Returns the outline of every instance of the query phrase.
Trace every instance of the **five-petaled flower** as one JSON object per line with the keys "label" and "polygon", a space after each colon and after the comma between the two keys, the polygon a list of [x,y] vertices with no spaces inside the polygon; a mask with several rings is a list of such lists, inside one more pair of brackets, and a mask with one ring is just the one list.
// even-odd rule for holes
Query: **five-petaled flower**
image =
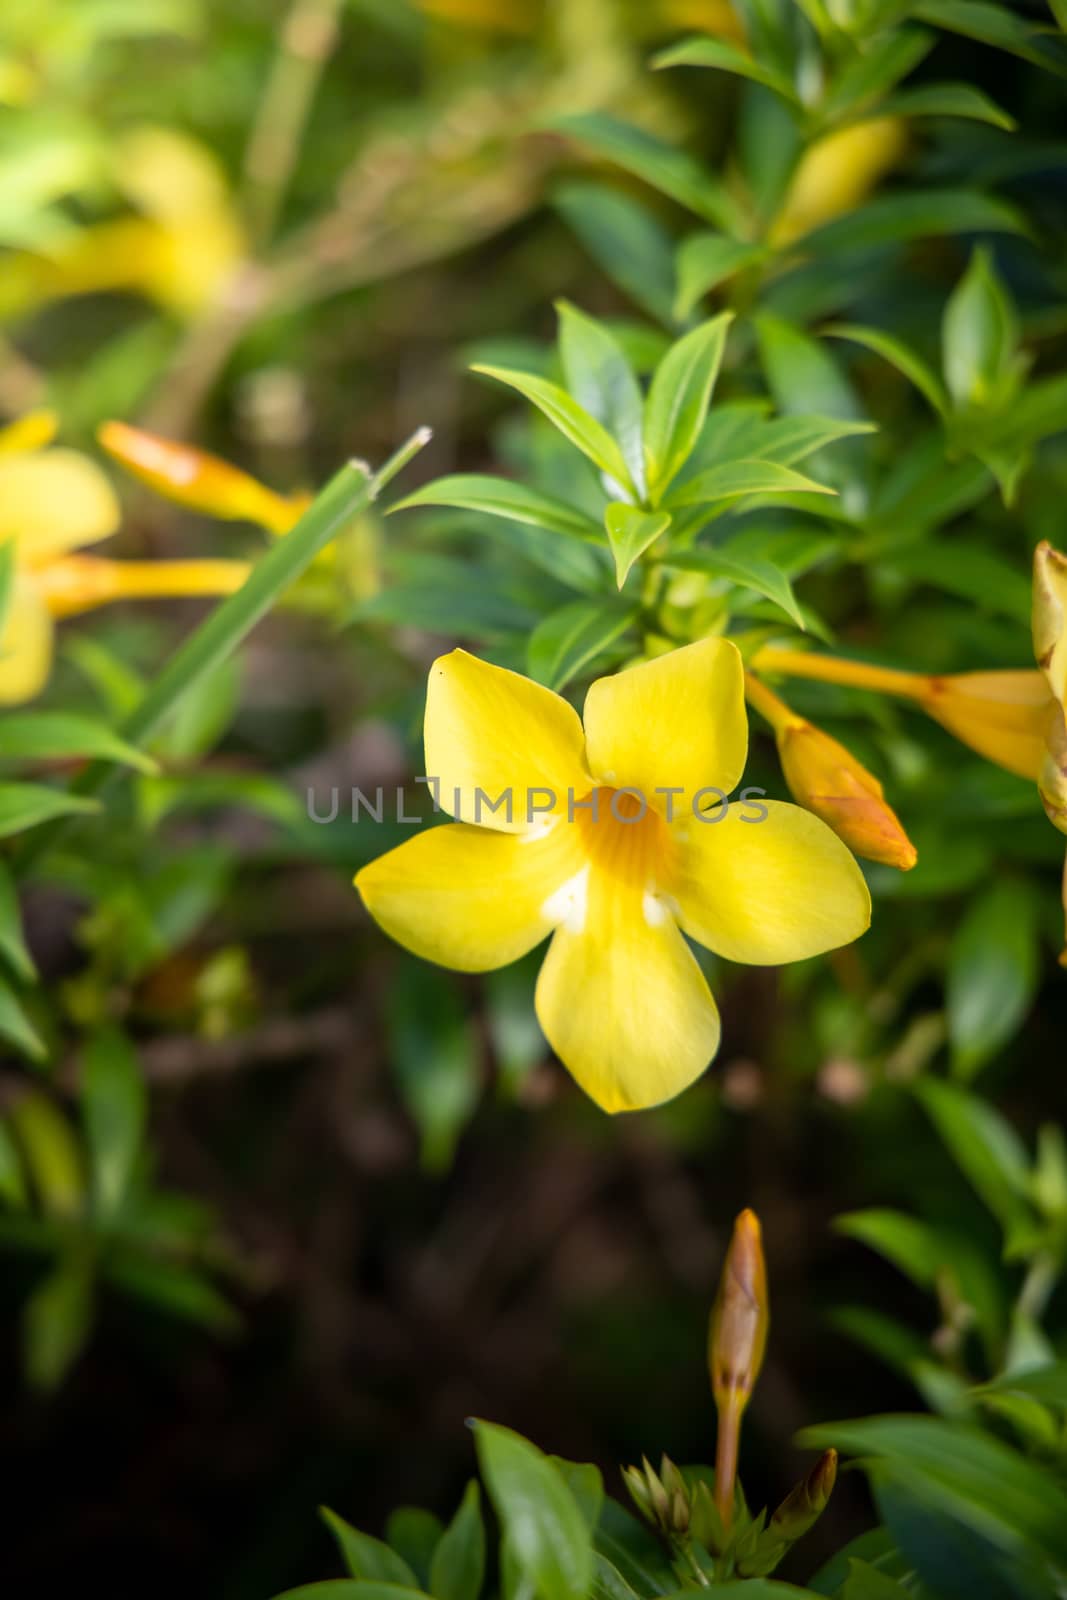
{"label": "five-petaled flower", "polygon": [[[795,805],[763,800],[759,807],[708,803],[707,795],[736,789],[747,757],[742,658],[730,641],[707,639],[592,683],[581,720],[569,703],[543,686],[456,649],[431,666],[425,718],[425,762],[443,807],[460,821],[425,830],[360,871],[355,882],[370,913],[397,941],[423,958],[464,971],[487,971],[513,962],[553,935],[536,987],[536,1012],[549,1043],[588,1094],[607,1111],[651,1107],[678,1094],[704,1070],[718,1048],[720,1025],[715,1002],[685,936],[732,961],[768,965],[803,959],[855,940],[869,926],[870,897],[856,861],[823,821]],[[530,823],[522,803],[511,815],[478,806],[479,792],[490,797],[536,794],[547,809]]]}

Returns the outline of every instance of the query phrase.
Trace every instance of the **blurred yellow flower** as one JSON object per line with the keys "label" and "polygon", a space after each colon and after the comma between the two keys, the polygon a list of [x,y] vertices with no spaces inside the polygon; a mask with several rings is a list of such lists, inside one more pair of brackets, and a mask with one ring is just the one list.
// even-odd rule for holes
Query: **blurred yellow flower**
{"label": "blurred yellow flower", "polygon": [[46,685],[53,660],[53,621],[120,599],[224,594],[241,585],[249,573],[248,563],[227,560],[119,561],[74,553],[111,535],[119,524],[119,506],[108,480],[92,461],[75,451],[50,445],[56,422],[48,413],[37,413],[0,431],[0,543],[14,545],[13,587],[0,628],[0,705],[18,704],[34,698]]}
{"label": "blurred yellow flower", "polygon": [[[1035,550],[1033,592],[1033,639],[1035,655],[1051,695],[1051,703],[1046,722],[1046,737],[1038,784],[1041,799],[1049,818],[1061,832],[1067,833],[1067,558],[1044,540]],[[1067,926],[1067,862],[1066,858],[1061,890]],[[1065,937],[1065,947],[1060,956],[1061,965],[1067,966],[1067,941]]]}
{"label": "blurred yellow flower", "polygon": [[784,246],[827,222],[856,208],[897,163],[907,147],[907,124],[903,118],[884,117],[862,122],[822,137],[805,152],[798,165],[781,208],[767,235],[772,246]]}
{"label": "blurred yellow flower", "polygon": [[536,1012],[550,1044],[587,1093],[608,1112],[648,1107],[676,1096],[702,1072],[718,1048],[720,1028],[716,1005],[684,935],[732,961],[772,965],[806,958],[854,940],[869,926],[870,896],[855,860],[824,823],[799,807],[772,801],[726,802],[741,778],[748,750],[741,657],[730,641],[709,638],[592,684],[581,721],[567,701],[538,684],[458,650],[435,661],[428,680],[424,762],[439,805],[458,821],[426,830],[360,871],[355,882],[370,913],[392,937],[421,957],[463,971],[487,971],[513,962],[553,935],[536,989]]}
{"label": "blurred yellow flower", "polygon": [[119,421],[108,421],[98,429],[99,444],[126,470],[160,495],[185,507],[223,519],[249,521],[277,535],[287,533],[310,504],[310,495],[283,496],[219,457],[184,444],[174,442]]}

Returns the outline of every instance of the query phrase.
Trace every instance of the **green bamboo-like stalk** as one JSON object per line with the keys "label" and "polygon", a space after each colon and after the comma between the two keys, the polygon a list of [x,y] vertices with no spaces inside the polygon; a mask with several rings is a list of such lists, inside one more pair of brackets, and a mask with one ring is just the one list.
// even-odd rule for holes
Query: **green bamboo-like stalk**
{"label": "green bamboo-like stalk", "polygon": [[[429,429],[420,429],[374,474],[365,463],[350,461],[335,474],[290,532],[276,542],[255,565],[241,588],[223,600],[178,648],[116,732],[128,743],[138,747],[154,735],[195,684],[233,653],[286,589],[301,577],[318,555],[375,499],[384,487],[429,440]],[[25,843],[12,864],[20,875],[79,820],[69,815],[40,828]],[[97,798],[119,774],[113,763],[101,760],[87,767],[70,788],[80,798]]]}

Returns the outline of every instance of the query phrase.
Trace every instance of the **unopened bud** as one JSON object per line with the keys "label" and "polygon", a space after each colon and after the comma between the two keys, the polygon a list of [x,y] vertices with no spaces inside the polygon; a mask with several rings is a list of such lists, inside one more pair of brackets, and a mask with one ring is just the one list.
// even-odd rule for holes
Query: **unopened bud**
{"label": "unopened bud", "polygon": [[1067,833],[1067,687],[1067,557],[1054,549],[1045,541],[1036,548],[1034,560],[1032,629],[1035,655],[1053,699],[1046,723],[1044,756],[1038,780],[1039,793],[1049,818],[1060,831]]}
{"label": "unopened bud", "polygon": [[806,720],[797,717],[777,730],[777,743],[784,777],[795,800],[826,823],[855,854],[906,871],[916,864],[917,852],[892,808],[886,803],[881,783],[838,741]]}
{"label": "unopened bud", "polygon": [[627,1488],[638,1509],[647,1520],[667,1535],[679,1537],[688,1533],[691,1517],[691,1503],[688,1489],[680,1470],[664,1455],[661,1460],[660,1473],[656,1473],[646,1458],[642,1458],[642,1468],[630,1467],[623,1470],[623,1478]]}
{"label": "unopened bud", "polygon": [[825,1509],[835,1485],[838,1459],[836,1450],[830,1449],[824,1453],[801,1481],[789,1494],[773,1514],[769,1529],[788,1543],[793,1543],[809,1530]]}
{"label": "unopened bud", "polygon": [[734,1407],[741,1411],[752,1394],[762,1363],[769,1324],[768,1294],[759,1220],[751,1209],[745,1209],[736,1219],[710,1321],[708,1355],[712,1389],[717,1408]]}
{"label": "unopened bud", "polygon": [[115,421],[103,423],[97,434],[102,447],[136,478],[166,498],[185,507],[220,518],[253,522],[278,535],[287,532],[296,523],[306,503],[302,498],[287,499],[221,458]]}
{"label": "unopened bud", "polygon": [[1031,781],[1037,781],[1043,765],[1047,724],[1054,701],[1044,675],[1036,670],[1004,670],[929,677],[917,697],[924,710],[964,744],[992,762]]}

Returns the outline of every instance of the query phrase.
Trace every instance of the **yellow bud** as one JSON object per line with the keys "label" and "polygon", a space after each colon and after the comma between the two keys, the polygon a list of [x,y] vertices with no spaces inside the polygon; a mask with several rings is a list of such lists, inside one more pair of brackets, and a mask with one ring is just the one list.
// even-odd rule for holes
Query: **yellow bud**
{"label": "yellow bud", "polygon": [[839,742],[807,721],[796,717],[777,731],[777,743],[785,779],[796,801],[822,819],[857,855],[907,871],[916,864],[917,852],[892,808],[885,802],[881,783]]}
{"label": "yellow bud", "polygon": [[782,207],[769,232],[769,243],[781,247],[858,206],[897,162],[907,147],[907,125],[903,118],[885,117],[859,123],[821,138],[806,151],[797,168]]}
{"label": "yellow bud", "polygon": [[990,761],[1032,781],[1039,779],[1045,755],[1046,731],[1053,699],[1043,673],[1035,670],[1006,670],[968,673],[926,678],[916,697],[924,710],[958,739]]}
{"label": "yellow bud", "polygon": [[1032,631],[1035,656],[1054,697],[1062,707],[1067,699],[1067,558],[1044,540],[1036,549],[1034,554]]}
{"label": "yellow bud", "polygon": [[103,424],[97,434],[103,448],[135,477],[166,498],[191,509],[225,519],[251,521],[277,534],[289,531],[304,508],[304,502],[283,497],[238,468],[213,455],[162,438],[115,420]]}
{"label": "yellow bud", "polygon": [[43,448],[51,443],[58,429],[58,418],[53,411],[41,409],[24,415],[0,429],[0,454],[20,454],[32,452]]}
{"label": "yellow bud", "polygon": [[762,1364],[769,1325],[769,1302],[759,1220],[754,1212],[747,1208],[737,1216],[710,1321],[708,1355],[712,1389],[717,1408],[733,1407],[742,1410],[751,1396]]}

